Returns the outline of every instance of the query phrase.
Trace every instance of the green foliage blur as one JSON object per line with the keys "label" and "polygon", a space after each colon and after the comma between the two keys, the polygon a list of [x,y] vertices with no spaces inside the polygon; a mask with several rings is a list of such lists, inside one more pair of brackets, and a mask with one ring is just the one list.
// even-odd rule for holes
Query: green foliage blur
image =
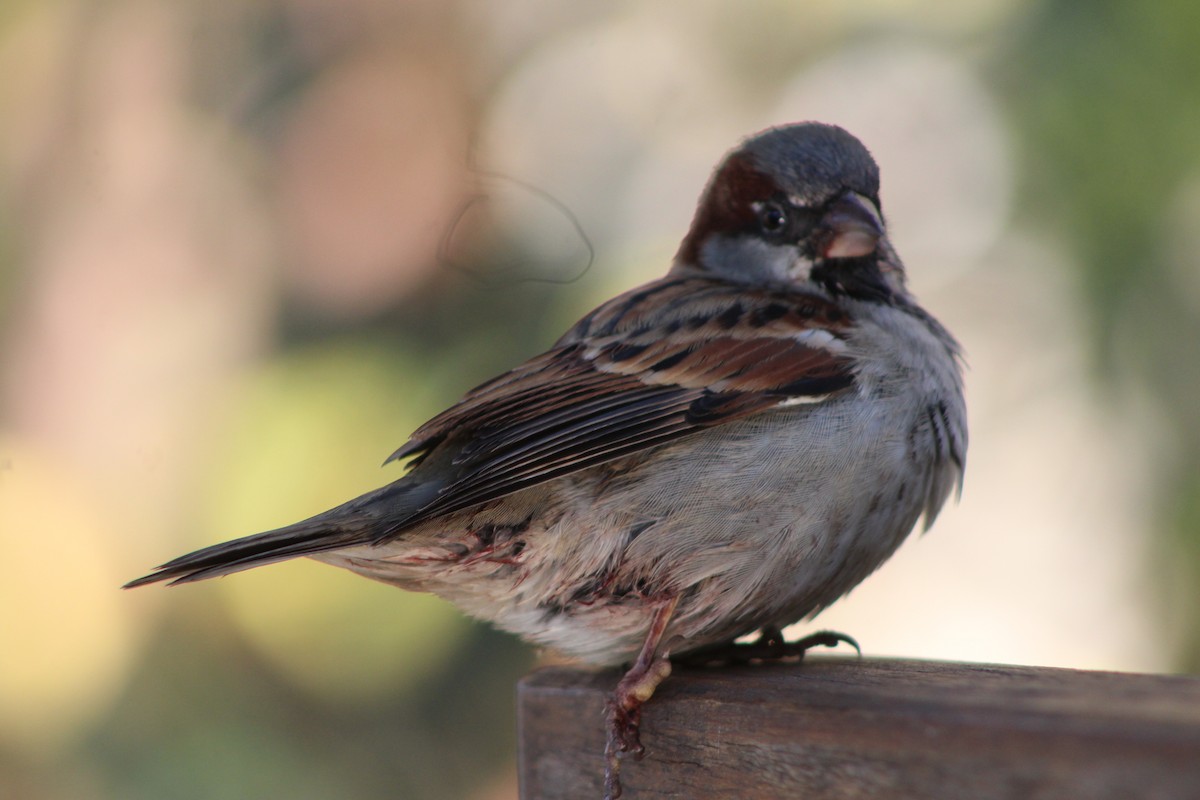
{"label": "green foliage blur", "polygon": [[1160,565],[1163,610],[1188,634],[1179,667],[1200,672],[1200,453],[1200,260],[1198,223],[1200,144],[1200,55],[1194,39],[1200,28],[1200,7],[1187,2],[1162,2],[1140,5],[1107,0],[1096,3],[1040,3],[1022,22],[996,75],[1012,110],[1012,119],[1028,151],[1025,173],[1028,218],[1040,218],[1070,245],[1079,264],[1079,285],[1086,303],[1098,385],[1110,396],[1134,394],[1146,399],[1137,411],[1152,416],[1155,493],[1148,523],[1161,538]]}

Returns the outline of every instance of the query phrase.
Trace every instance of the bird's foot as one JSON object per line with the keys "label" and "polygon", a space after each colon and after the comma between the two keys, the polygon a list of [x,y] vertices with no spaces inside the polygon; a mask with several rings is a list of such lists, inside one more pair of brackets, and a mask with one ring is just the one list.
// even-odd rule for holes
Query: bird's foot
{"label": "bird's foot", "polygon": [[658,645],[679,599],[671,598],[655,609],[645,643],[635,662],[618,683],[608,702],[605,754],[604,800],[615,800],[621,796],[622,788],[619,775],[620,759],[630,756],[639,760],[645,752],[640,740],[641,707],[650,699],[658,685],[670,675],[672,668],[668,653],[658,653]]}
{"label": "bird's foot", "polygon": [[650,662],[637,662],[620,681],[609,701],[607,712],[607,733],[605,751],[605,800],[616,800],[622,793],[619,777],[620,759],[630,757],[641,759],[645,751],[640,739],[640,723],[642,706],[651,696],[656,688],[671,673],[671,662],[666,655],[656,657]]}
{"label": "bird's foot", "polygon": [[675,663],[690,667],[707,667],[749,663],[753,661],[776,661],[788,659],[802,660],[807,651],[815,647],[833,648],[840,644],[846,644],[854,648],[860,658],[862,654],[859,644],[852,637],[835,631],[819,631],[808,635],[794,642],[787,642],[778,628],[770,626],[763,628],[758,639],[749,643],[727,642],[709,646],[675,657]]}

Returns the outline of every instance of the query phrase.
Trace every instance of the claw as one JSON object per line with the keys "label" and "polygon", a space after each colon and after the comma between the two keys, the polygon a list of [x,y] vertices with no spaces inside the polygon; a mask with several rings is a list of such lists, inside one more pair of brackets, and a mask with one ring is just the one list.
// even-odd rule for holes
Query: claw
{"label": "claw", "polygon": [[855,650],[858,657],[862,657],[861,647],[853,637],[836,631],[819,631],[808,635],[793,643],[782,642],[784,648],[801,657],[810,649],[819,646],[829,648],[834,648],[841,644],[847,644]]}
{"label": "claw", "polygon": [[845,634],[832,631],[819,631],[808,635],[794,642],[785,641],[780,630],[772,626],[765,626],[757,640],[749,643],[728,642],[699,649],[676,659],[677,663],[695,667],[701,667],[748,663],[752,661],[775,661],[790,658],[803,659],[808,650],[818,646],[832,648],[840,644],[846,644],[854,648],[858,656],[862,657],[862,651],[856,640]]}

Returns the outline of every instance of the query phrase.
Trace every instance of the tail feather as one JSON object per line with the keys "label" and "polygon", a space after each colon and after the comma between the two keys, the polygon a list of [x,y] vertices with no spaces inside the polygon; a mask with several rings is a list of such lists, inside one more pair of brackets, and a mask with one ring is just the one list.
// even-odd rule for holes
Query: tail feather
{"label": "tail feather", "polygon": [[268,532],[257,534],[210,546],[174,559],[158,567],[154,572],[127,583],[123,588],[133,588],[162,581],[170,581],[170,585],[192,582],[228,574],[254,567],[353,544],[327,522],[314,519]]}
{"label": "tail feather", "polygon": [[164,581],[172,585],[192,582],[225,575],[267,564],[322,552],[373,543],[381,529],[403,528],[403,522],[436,496],[438,487],[401,480],[308,519],[288,526],[210,546],[171,560],[151,573],[124,584],[127,589]]}

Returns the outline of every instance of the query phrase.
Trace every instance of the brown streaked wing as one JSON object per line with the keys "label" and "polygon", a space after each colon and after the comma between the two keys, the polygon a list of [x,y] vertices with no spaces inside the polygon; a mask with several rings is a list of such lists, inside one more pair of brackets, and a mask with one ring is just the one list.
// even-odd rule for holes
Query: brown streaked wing
{"label": "brown streaked wing", "polygon": [[[623,333],[570,341],[469,392],[461,402],[422,426],[394,457],[418,456],[417,471],[425,454],[447,447],[449,459],[438,458],[439,469],[448,469],[444,487],[434,500],[381,538],[390,539],[409,525],[507,495],[517,490],[667,442],[696,431],[765,410],[797,397],[822,398],[853,385],[849,359],[830,349],[804,342],[800,334],[817,327],[833,332],[833,326],[814,321],[813,315],[781,314],[768,325],[732,327],[732,316],[753,312],[745,291],[729,290],[723,303],[708,290],[701,308],[677,302],[676,313],[660,321],[661,327],[634,325]],[[628,298],[617,298],[622,314],[636,320],[641,309],[630,308]],[[783,302],[776,296],[769,297],[773,306]]]}

